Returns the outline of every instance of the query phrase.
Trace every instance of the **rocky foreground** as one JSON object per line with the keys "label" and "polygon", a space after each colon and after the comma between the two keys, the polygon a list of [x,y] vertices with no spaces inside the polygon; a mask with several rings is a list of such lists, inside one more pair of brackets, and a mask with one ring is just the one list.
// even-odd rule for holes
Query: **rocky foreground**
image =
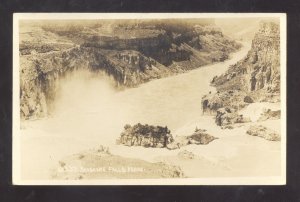
{"label": "rocky foreground", "polygon": [[66,157],[60,161],[57,167],[53,171],[52,175],[52,179],[76,180],[97,179],[134,179],[161,178],[180,178],[185,176],[179,167],[168,165],[164,163],[151,163],[143,160],[128,158],[123,157],[111,154],[107,147],[99,146],[99,148],[94,149],[76,154]]}

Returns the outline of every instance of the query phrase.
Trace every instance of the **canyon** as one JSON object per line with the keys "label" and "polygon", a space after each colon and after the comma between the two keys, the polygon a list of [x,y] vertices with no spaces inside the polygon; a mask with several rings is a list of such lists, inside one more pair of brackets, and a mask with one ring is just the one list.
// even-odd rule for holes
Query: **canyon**
{"label": "canyon", "polygon": [[51,113],[54,107],[53,102],[60,86],[60,81],[68,74],[79,69],[87,69],[92,72],[104,74],[110,76],[113,83],[119,89],[134,87],[149,81],[188,71],[199,67],[228,59],[229,54],[240,49],[241,45],[223,34],[219,28],[215,26],[213,22],[203,20],[196,23],[184,23],[174,24],[163,21],[143,23],[136,22],[101,24],[93,23],[83,25],[79,23],[67,26],[48,23],[44,25],[24,23],[24,30],[21,25],[20,44],[20,111],[22,119],[38,118],[45,117]]}
{"label": "canyon", "polygon": [[[229,39],[211,20],[200,23],[179,24],[179,27],[161,21],[155,25],[148,23],[109,23],[78,26],[47,25],[33,32],[22,33],[28,37],[21,37],[20,67],[21,79],[21,155],[22,176],[26,179],[81,179],[130,178],[193,177],[197,178],[279,176],[282,170],[281,161],[280,89],[278,83],[280,79],[279,63],[279,33],[277,23],[262,22],[251,44],[246,42],[239,43]],[[103,173],[59,172],[67,166],[75,166],[82,165],[87,168],[94,168],[110,165],[117,167],[122,163],[126,166],[141,166],[147,170],[146,174],[137,173],[126,175],[115,172]],[[157,132],[164,135],[156,138]]]}

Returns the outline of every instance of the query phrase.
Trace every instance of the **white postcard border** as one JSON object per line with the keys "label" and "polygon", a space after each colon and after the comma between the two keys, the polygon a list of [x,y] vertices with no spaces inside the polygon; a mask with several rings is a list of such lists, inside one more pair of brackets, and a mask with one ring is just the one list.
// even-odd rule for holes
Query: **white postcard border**
{"label": "white postcard border", "polygon": [[[12,179],[14,185],[285,185],[286,183],[286,97],[286,43],[287,39],[286,32],[286,13],[14,13],[13,20],[13,106],[13,110],[12,158]],[[280,17],[280,54],[281,76],[281,162],[281,176],[271,177],[256,177],[202,178],[189,178],[167,179],[163,178],[159,179],[113,179],[109,180],[105,179],[89,180],[21,180],[20,147],[20,103],[19,96],[20,92],[19,85],[20,85],[19,76],[19,20],[67,20],[76,19],[80,20],[105,19],[147,19],[198,18],[256,18],[258,17],[273,18]]]}

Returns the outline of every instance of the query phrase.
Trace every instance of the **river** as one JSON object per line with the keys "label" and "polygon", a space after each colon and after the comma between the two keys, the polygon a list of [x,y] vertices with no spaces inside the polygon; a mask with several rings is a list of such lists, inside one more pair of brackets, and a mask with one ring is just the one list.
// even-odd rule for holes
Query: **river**
{"label": "river", "polygon": [[[65,80],[61,90],[60,96],[56,99],[56,111],[53,116],[46,119],[31,121],[26,121],[22,124],[21,135],[21,167],[22,178],[27,179],[47,179],[49,176],[49,168],[55,166],[60,158],[66,155],[72,154],[99,145],[108,145],[111,149],[112,153],[120,155],[138,158],[142,158],[146,160],[153,161],[158,155],[172,155],[176,151],[169,151],[165,149],[149,149],[139,147],[135,148],[115,145],[115,141],[119,136],[125,124],[134,124],[138,123],[156,125],[168,126],[173,135],[190,135],[184,133],[196,125],[200,128],[206,128],[213,123],[211,117],[205,118],[202,123],[201,102],[202,96],[215,89],[210,86],[210,82],[214,76],[224,73],[230,65],[234,64],[245,57],[250,48],[250,44],[244,44],[243,48],[237,52],[232,54],[230,58],[226,61],[209,65],[181,74],[148,82],[136,88],[127,89],[122,91],[116,91],[106,79],[101,78],[94,76],[87,72],[79,72]],[[232,152],[232,148],[225,152]]]}

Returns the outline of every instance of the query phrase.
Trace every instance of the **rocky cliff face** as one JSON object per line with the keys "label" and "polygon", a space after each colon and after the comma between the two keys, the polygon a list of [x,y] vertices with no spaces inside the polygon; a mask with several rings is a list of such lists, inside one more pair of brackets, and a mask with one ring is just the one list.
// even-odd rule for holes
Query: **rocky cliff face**
{"label": "rocky cliff face", "polygon": [[275,23],[271,22],[262,22],[260,25],[260,29],[253,39],[251,49],[245,58],[241,61],[235,65],[231,66],[227,72],[223,75],[213,80],[212,83],[214,85],[220,90],[225,90],[228,88],[237,88],[241,83],[244,89],[245,90],[250,92],[254,91],[258,91],[262,89],[269,93],[279,93],[280,89],[280,60],[280,40],[279,25]]}
{"label": "rocky cliff face", "polygon": [[279,25],[273,22],[261,22],[259,30],[252,41],[251,49],[245,58],[234,65],[229,67],[228,71],[224,74],[218,77],[216,77],[211,81],[212,85],[216,87],[218,92],[217,94],[209,95],[203,97],[202,102],[203,112],[216,112],[217,109],[225,106],[229,106],[234,108],[239,109],[245,106],[250,102],[268,101],[275,102],[280,100],[280,40]]}
{"label": "rocky cliff face", "polygon": [[136,51],[122,51],[106,50],[89,47],[78,47],[62,51],[52,52],[41,54],[27,55],[20,57],[20,72],[21,82],[20,86],[21,110],[21,116],[24,118],[45,116],[49,110],[52,110],[52,103],[55,98],[56,93],[60,85],[60,80],[69,73],[84,68],[90,70],[90,71],[104,73],[112,77],[116,86],[123,86],[132,87],[144,82],[169,75],[170,73],[167,68],[151,58],[147,57]]}
{"label": "rocky cliff face", "polygon": [[[235,50],[239,49],[240,45],[234,41],[224,36],[215,26],[201,25],[195,25],[173,26],[161,23],[152,25],[147,24],[143,25],[110,25],[109,29],[103,25],[96,24],[83,26],[61,26],[57,25],[47,26],[34,25],[33,28],[27,27],[21,28],[20,39],[20,79],[21,117],[26,118],[46,116],[52,109],[52,104],[56,94],[57,90],[60,85],[60,80],[70,72],[85,68],[95,72],[100,72],[109,75],[114,81],[116,86],[120,88],[125,87],[133,87],[150,80],[164,77],[199,67],[203,65],[227,59],[229,54]],[[105,32],[110,29],[109,33]]]}

